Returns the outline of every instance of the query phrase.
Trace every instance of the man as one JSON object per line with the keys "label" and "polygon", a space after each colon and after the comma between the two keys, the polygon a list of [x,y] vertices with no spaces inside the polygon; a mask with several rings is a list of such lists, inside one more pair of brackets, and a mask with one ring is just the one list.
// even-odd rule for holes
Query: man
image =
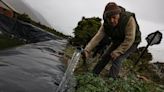
{"label": "man", "polygon": [[109,71],[109,77],[117,78],[121,65],[122,61],[126,58],[133,52],[137,49],[137,47],[141,40],[141,33],[140,33],[138,24],[136,20],[135,15],[134,13],[128,12],[124,10],[121,10],[120,6],[113,2],[109,2],[106,6],[104,11],[103,18],[104,22],[101,26],[96,34],[86,46],[84,50],[85,56],[87,58],[88,58],[90,53],[95,46],[102,40],[105,35],[109,35],[107,36],[111,38],[112,43],[110,46],[102,56],[102,57],[94,68],[93,71],[94,74],[98,75],[109,61],[113,62],[112,63],[112,65]]}
{"label": "man", "polygon": [[103,38],[95,48],[92,55],[93,58],[97,56],[98,53],[100,56],[100,58],[108,46],[108,44],[109,46],[111,42],[108,36],[108,35],[104,36]]}

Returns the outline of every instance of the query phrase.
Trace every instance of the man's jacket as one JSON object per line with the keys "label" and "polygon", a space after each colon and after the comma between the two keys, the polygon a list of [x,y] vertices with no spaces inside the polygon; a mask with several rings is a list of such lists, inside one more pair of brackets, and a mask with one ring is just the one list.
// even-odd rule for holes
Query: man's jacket
{"label": "man's jacket", "polygon": [[113,42],[113,52],[121,54],[124,54],[132,45],[133,44],[139,44],[141,40],[141,32],[140,32],[138,24],[136,20],[135,15],[134,13],[126,12],[122,12],[120,15],[120,17],[118,25],[114,28],[110,27],[110,26],[106,20],[107,19],[104,19],[104,23],[103,24],[100,28],[98,32],[96,34],[88,44],[85,49],[85,50],[90,51],[99,43],[106,33],[109,37],[110,37],[112,42]]}

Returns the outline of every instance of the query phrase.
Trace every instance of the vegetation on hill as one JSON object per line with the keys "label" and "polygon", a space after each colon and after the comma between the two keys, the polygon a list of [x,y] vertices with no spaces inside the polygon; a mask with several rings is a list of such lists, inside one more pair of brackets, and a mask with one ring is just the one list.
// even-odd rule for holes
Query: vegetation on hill
{"label": "vegetation on hill", "polygon": [[36,22],[31,19],[28,15],[24,13],[25,14],[18,14],[17,12],[16,18],[20,20],[34,25],[45,30],[46,31],[50,32],[58,36],[63,38],[67,38],[71,36],[69,36],[64,34],[52,28],[48,27],[44,25],[39,22]]}

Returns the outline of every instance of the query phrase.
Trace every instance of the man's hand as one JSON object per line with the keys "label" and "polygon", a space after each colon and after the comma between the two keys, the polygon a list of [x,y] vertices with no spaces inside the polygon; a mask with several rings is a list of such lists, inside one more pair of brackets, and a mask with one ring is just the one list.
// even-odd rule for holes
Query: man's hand
{"label": "man's hand", "polygon": [[120,55],[119,53],[113,52],[111,53],[111,57],[113,61],[117,59]]}
{"label": "man's hand", "polygon": [[84,50],[82,54],[82,58],[89,58],[90,52],[86,50]]}

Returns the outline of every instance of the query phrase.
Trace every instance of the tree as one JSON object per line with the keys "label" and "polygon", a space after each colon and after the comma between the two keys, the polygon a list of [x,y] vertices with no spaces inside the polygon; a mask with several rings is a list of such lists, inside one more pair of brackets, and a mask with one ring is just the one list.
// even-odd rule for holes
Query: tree
{"label": "tree", "polygon": [[74,32],[73,32],[75,36],[74,35],[74,39],[73,37],[70,42],[74,45],[76,45],[85,46],[91,39],[96,33],[101,25],[101,19],[97,17],[88,18],[82,17],[82,20],[78,22],[78,24],[76,28],[74,28]]}

